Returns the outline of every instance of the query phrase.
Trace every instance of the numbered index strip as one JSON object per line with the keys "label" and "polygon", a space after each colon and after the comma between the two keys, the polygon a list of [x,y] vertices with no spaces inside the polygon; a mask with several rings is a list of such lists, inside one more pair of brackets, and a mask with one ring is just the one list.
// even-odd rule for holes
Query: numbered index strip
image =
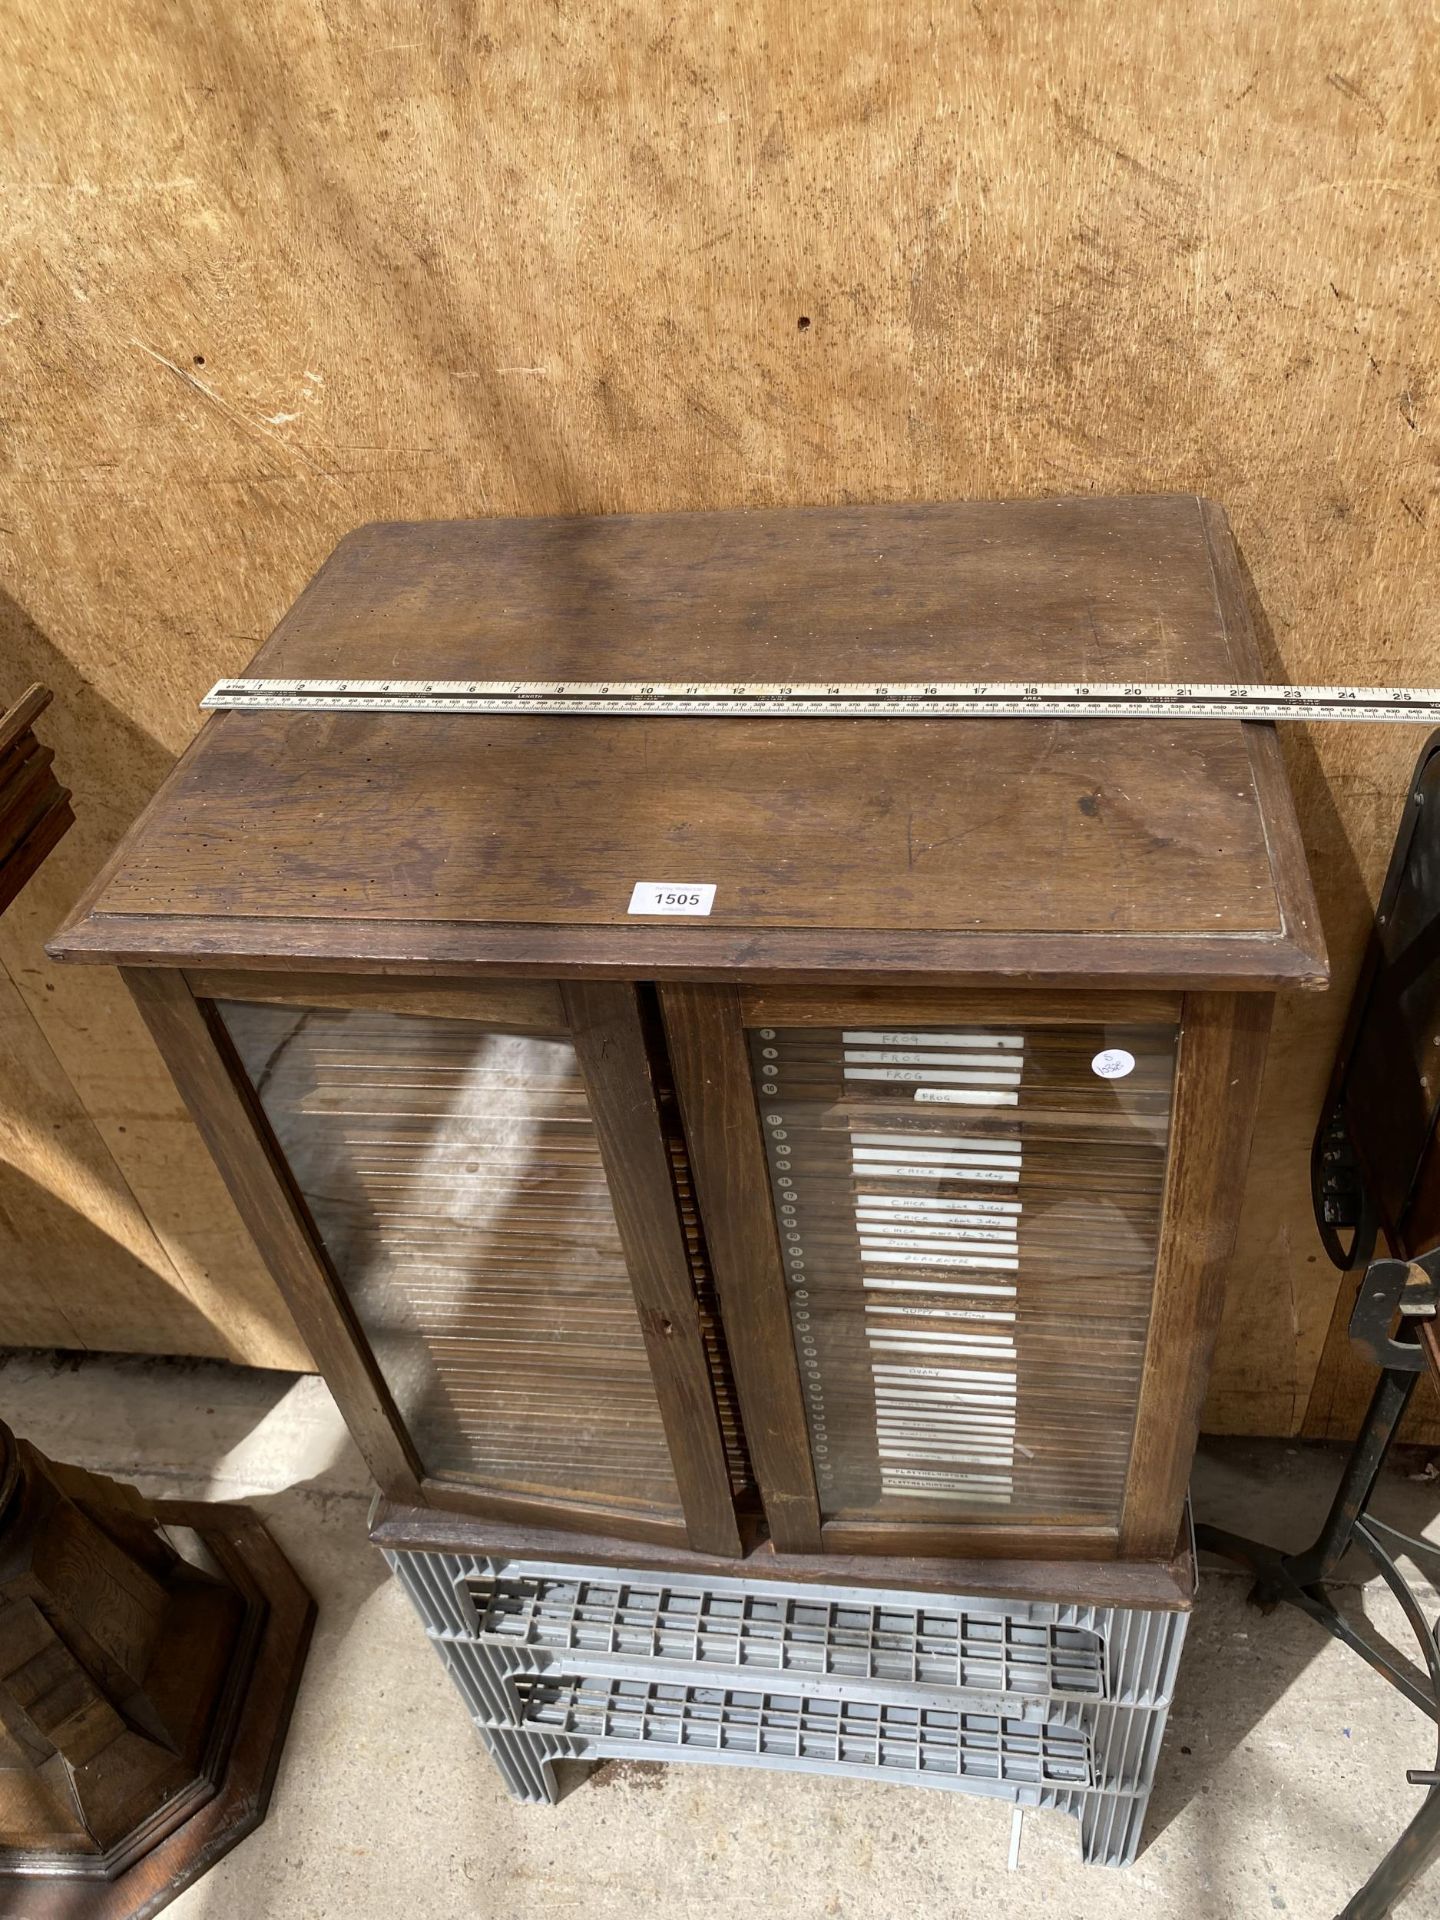
{"label": "numbered index strip", "polygon": [[834,1481],[822,1374],[810,1309],[811,1299],[791,1151],[790,1133],[784,1112],[774,1104],[779,1092],[777,1031],[771,1028],[759,1029],[759,1087],[764,1105],[762,1113],[791,1312],[792,1326],[803,1382],[813,1461],[821,1492],[833,1493]]}

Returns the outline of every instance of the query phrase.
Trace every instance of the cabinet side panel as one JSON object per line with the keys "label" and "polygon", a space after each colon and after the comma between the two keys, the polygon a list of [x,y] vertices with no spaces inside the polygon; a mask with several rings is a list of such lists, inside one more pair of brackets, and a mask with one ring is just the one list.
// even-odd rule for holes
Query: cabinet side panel
{"label": "cabinet side panel", "polygon": [[1186,1492],[1207,1378],[1221,1313],[1225,1266],[1233,1247],[1272,1010],[1272,996],[1195,993],[1185,998],[1158,1267],[1121,1526],[1120,1553],[1144,1556],[1164,1552],[1173,1544]]}

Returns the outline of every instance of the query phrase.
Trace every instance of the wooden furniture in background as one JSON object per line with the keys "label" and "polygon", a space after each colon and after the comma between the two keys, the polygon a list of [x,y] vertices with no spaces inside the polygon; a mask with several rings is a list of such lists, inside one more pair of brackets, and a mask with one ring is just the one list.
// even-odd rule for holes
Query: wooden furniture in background
{"label": "wooden furniture in background", "polygon": [[[118,963],[384,1492],[392,1501],[736,1556],[764,1531],[782,1553],[1168,1560],[1174,1554],[1275,988],[1323,985],[1326,961],[1273,729],[1226,723],[677,720],[228,713],[214,718],[52,946],[60,958]],[[345,540],[253,663],[260,675],[425,678],[785,679],[800,658],[818,679],[1024,677],[1260,678],[1224,516],[1193,496],[369,527]],[[635,881],[715,884],[707,918],[650,920],[627,912]]]}
{"label": "wooden furniture in background", "polygon": [[[157,1911],[261,1822],[266,1810],[309,1640],[314,1604],[258,1518],[243,1506],[145,1501],[126,1485],[50,1462],[0,1426],[0,1905],[31,1920],[123,1920]],[[173,1541],[193,1543],[182,1558]]]}
{"label": "wooden furniture in background", "polygon": [[6,909],[73,823],[69,789],[62,787],[52,771],[53,750],[36,740],[32,723],[54,698],[48,689],[35,685],[0,717],[0,913]]}
{"label": "wooden furniture in background", "polygon": [[[314,1604],[259,1520],[244,1507],[146,1501],[129,1486],[47,1460],[0,1422],[0,1906],[29,1920],[126,1920],[156,1912],[263,1819],[310,1637]],[[29,726],[52,696],[37,685],[0,720],[0,911],[10,904],[70,824],[68,795],[51,774],[51,751],[37,744]]]}

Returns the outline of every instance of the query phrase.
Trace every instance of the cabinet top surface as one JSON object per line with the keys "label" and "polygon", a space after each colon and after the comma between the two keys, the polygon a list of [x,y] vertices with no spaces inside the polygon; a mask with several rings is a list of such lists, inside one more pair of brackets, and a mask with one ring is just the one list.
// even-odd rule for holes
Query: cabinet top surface
{"label": "cabinet top surface", "polygon": [[[53,946],[69,957],[511,968],[553,972],[870,974],[1319,984],[1325,958],[1272,729],[1221,721],[663,719],[227,712],[211,718]],[[276,677],[753,680],[968,679],[1263,680],[1224,515],[1190,495],[371,525],[344,539],[251,663],[250,673]],[[708,918],[634,918],[627,911],[636,881],[715,886]]]}

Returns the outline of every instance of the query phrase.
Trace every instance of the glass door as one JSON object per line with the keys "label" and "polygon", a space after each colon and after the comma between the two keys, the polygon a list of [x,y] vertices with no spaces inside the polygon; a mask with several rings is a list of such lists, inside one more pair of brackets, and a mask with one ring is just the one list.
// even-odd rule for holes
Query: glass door
{"label": "glass door", "polygon": [[[1069,1012],[1038,995],[1011,995],[1003,1013],[980,997],[920,1005],[875,991],[851,1007],[802,991],[733,997],[754,1128],[758,1131],[820,1526],[826,1546],[907,1537],[953,1551],[957,1537],[1008,1528],[1056,1538],[1115,1537],[1121,1522],[1151,1313],[1169,1149],[1179,1012],[1157,1005],[1151,1018],[1106,1018],[1102,994]],[[667,1021],[679,1057],[699,989],[665,989]],[[707,1190],[703,1157],[699,1169],[702,1203],[724,1204]]]}
{"label": "glass door", "polygon": [[703,1236],[687,1186],[683,1142],[643,999],[632,987],[392,987],[378,983],[309,991],[302,976],[271,983],[263,996],[232,976],[206,1002],[305,1213],[352,1334],[368,1348],[430,1501],[670,1539],[738,1552],[735,1504],[749,1478],[720,1329],[709,1298]]}

